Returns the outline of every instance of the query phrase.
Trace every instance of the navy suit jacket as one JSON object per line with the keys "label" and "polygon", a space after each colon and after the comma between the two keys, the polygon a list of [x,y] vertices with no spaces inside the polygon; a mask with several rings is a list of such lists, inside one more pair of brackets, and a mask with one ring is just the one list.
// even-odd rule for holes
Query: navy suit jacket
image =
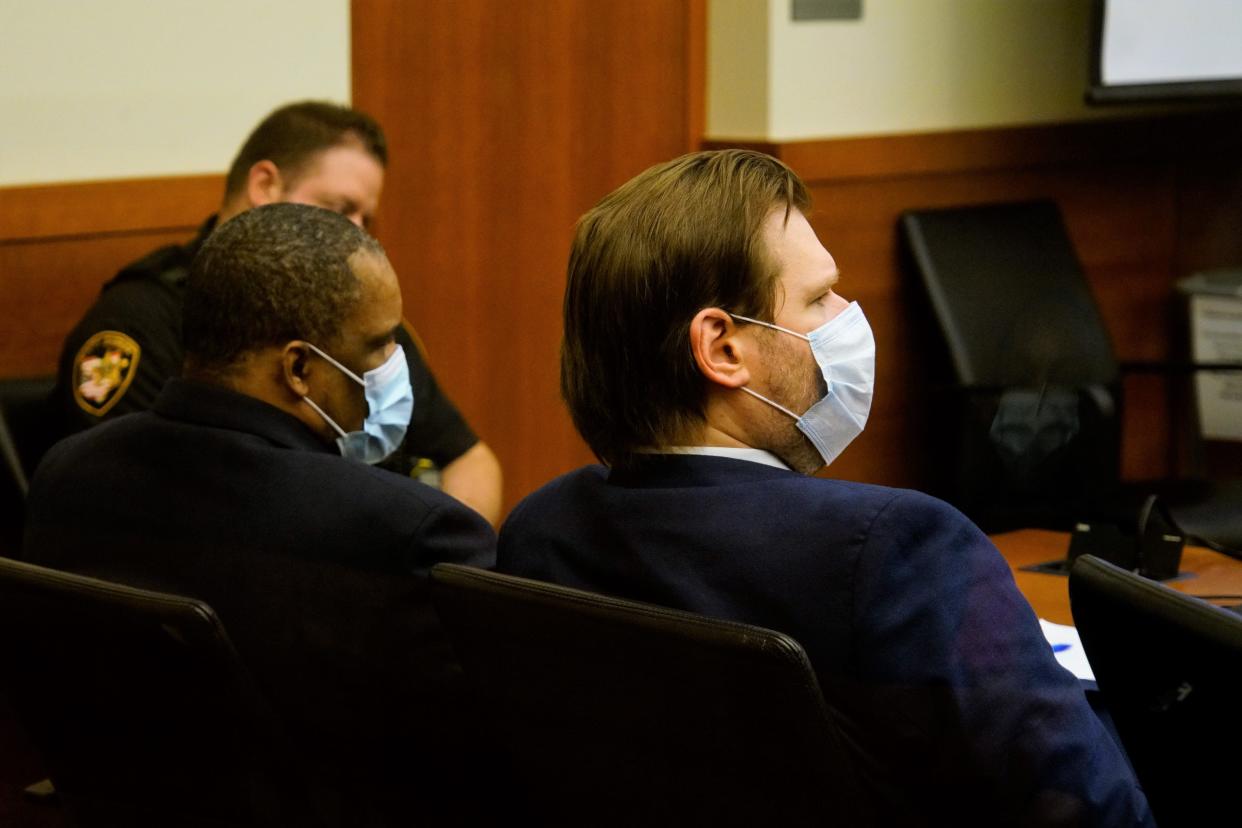
{"label": "navy suit jacket", "polygon": [[326,792],[323,810],[340,809],[342,824],[383,824],[365,809],[387,810],[375,797],[393,797],[406,813],[435,814],[434,797],[457,811],[475,760],[457,714],[464,689],[461,673],[429,602],[427,571],[439,560],[489,567],[494,561],[495,534],[481,517],[452,498],[415,481],[341,457],[297,419],[254,398],[186,380],[170,379],[151,411],[126,415],[60,442],[49,453],[33,476],[24,551],[35,563],[206,600],[217,612],[243,659],[284,718],[309,775],[346,791],[337,802]]}
{"label": "navy suit jacket", "polygon": [[1147,803],[1121,750],[1093,713],[1077,680],[1057,664],[1032,612],[995,547],[968,519],[942,501],[916,492],[815,478],[743,460],[708,456],[651,455],[629,472],[590,466],[559,478],[522,501],[499,533],[498,570],[514,574],[754,624],[790,634],[804,646],[830,704],[838,711],[884,824],[1031,825],[1151,825]]}

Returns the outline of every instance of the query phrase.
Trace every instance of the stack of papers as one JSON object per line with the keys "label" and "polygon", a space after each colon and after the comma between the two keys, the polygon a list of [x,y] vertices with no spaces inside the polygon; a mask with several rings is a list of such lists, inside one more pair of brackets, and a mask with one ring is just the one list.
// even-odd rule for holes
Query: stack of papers
{"label": "stack of papers", "polygon": [[1078,633],[1075,627],[1052,623],[1041,618],[1039,622],[1045,637],[1053,649],[1054,655],[1060,664],[1081,680],[1094,681],[1094,675],[1085,653]]}

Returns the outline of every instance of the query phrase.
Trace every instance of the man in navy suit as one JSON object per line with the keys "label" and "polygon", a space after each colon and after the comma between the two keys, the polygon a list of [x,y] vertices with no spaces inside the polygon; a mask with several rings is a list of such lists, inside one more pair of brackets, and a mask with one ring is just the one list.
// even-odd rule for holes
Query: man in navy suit
{"label": "man in navy suit", "polygon": [[862,309],[838,295],[839,269],[804,217],[810,203],[804,184],[781,162],[760,153],[732,151],[696,153],[650,169],[609,195],[581,219],[571,253],[565,298],[561,382],[575,425],[603,463],[562,476],[522,501],[502,528],[498,558],[501,571],[769,627],[793,635],[804,647],[853,747],[879,825],[1151,825],[1147,802],[1117,744],[1094,716],[1076,679],[1058,665],[998,551],[975,526],[949,505],[919,493],[809,476],[835,458],[867,423],[874,376],[874,340]]}
{"label": "man in navy suit", "polygon": [[216,610],[239,652],[285,724],[294,776],[307,782],[316,822],[290,818],[290,824],[360,825],[469,823],[481,766],[487,766],[470,737],[460,670],[429,603],[426,572],[439,560],[489,567],[494,560],[495,535],[482,516],[444,493],[372,465],[400,444],[413,410],[407,364],[395,337],[402,320],[401,292],[380,244],[344,217],[318,207],[284,203],[250,209],[224,223],[206,239],[191,267],[185,296],[183,376],[169,380],[149,410],[114,419],[56,444],[37,469],[30,493],[25,552],[35,563],[203,599]]}

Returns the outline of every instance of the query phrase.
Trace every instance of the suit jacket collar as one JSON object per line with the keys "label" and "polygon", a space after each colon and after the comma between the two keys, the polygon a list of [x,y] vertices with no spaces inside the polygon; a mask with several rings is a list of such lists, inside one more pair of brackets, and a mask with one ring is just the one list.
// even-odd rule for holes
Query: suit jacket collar
{"label": "suit jacket collar", "polygon": [[782,479],[799,475],[795,472],[745,460],[716,456],[681,454],[633,454],[633,463],[624,469],[610,469],[608,480],[612,484],[630,488],[690,487],[714,486]]}
{"label": "suit jacket collar", "polygon": [[193,424],[234,430],[254,434],[282,447],[301,450],[335,453],[334,447],[326,444],[301,421],[275,407],[253,397],[218,386],[174,377],[168,381],[153,405],[154,412],[160,416]]}

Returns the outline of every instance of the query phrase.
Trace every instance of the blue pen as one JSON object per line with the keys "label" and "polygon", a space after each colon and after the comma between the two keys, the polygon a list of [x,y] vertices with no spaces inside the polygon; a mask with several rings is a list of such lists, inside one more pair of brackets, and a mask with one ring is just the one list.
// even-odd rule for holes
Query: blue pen
{"label": "blue pen", "polygon": [[1071,648],[1072,645],[1068,643],[1058,643],[1052,645],[1052,652],[1057,653],[1063,652]]}

